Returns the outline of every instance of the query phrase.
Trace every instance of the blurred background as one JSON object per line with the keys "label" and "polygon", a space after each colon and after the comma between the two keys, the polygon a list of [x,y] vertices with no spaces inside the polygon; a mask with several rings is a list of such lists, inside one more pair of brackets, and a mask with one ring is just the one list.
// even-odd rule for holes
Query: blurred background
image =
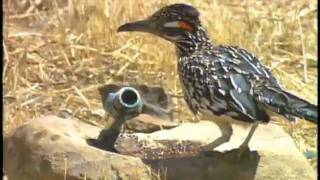
{"label": "blurred background", "polygon": [[[180,2],[189,3],[199,9],[203,23],[215,44],[224,44],[237,45],[247,49],[256,55],[272,72],[279,80],[286,89],[317,105],[317,47],[317,0],[311,0],[192,0],[81,0],[4,0],[4,24],[3,41],[4,59],[3,63],[4,135],[24,122],[41,116],[50,114],[75,117],[81,120],[101,127],[106,124],[103,108],[97,88],[103,84],[114,83],[128,84],[133,83],[152,85],[161,85],[173,99],[174,116],[179,122],[193,121],[192,116],[183,99],[176,69],[176,58],[174,46],[159,38],[148,34],[134,33],[116,33],[117,27],[124,23],[144,18],[165,5]],[[284,118],[276,117],[273,122],[282,126],[293,138],[301,152],[316,151],[317,145],[317,127],[303,120],[293,125],[288,123]],[[316,168],[317,158],[311,158],[310,163]]]}

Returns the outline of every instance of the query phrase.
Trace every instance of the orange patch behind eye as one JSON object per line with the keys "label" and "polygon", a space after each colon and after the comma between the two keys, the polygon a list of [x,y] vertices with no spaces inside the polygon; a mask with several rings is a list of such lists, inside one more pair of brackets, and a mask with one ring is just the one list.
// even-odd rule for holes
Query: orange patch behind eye
{"label": "orange patch behind eye", "polygon": [[184,21],[179,21],[179,27],[186,30],[190,32],[193,31],[193,27],[188,23]]}

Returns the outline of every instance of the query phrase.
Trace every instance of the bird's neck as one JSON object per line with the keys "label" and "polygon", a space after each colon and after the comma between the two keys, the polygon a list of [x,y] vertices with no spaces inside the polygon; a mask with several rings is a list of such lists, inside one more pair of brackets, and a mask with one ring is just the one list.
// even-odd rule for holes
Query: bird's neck
{"label": "bird's neck", "polygon": [[203,27],[200,27],[197,31],[191,34],[188,34],[188,36],[181,39],[175,42],[175,44],[178,56],[181,57],[190,56],[194,54],[195,53],[201,52],[203,51],[212,49],[213,45],[206,31]]}

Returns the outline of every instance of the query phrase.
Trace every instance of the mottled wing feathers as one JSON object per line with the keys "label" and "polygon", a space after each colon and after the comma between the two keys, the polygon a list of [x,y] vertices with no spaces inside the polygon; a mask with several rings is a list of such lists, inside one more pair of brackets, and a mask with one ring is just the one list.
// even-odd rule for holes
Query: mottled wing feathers
{"label": "mottled wing feathers", "polygon": [[217,84],[215,87],[221,92],[221,89],[225,90],[225,98],[228,103],[228,110],[238,112],[232,117],[240,119],[244,121],[260,121],[267,122],[271,119],[269,117],[259,102],[254,97],[252,93],[253,86],[255,81],[262,79],[271,78],[276,87],[278,84],[276,80],[264,66],[253,56],[245,50],[238,47],[224,46],[218,46],[214,51],[214,55],[210,55],[211,61],[216,70],[215,72],[208,72],[211,74],[217,74],[221,77],[216,80]]}
{"label": "mottled wing feathers", "polygon": [[[199,109],[208,109],[216,115],[227,115],[239,120],[250,122],[257,121],[268,122],[270,119],[259,102],[254,97],[252,93],[253,82],[255,79],[271,77],[267,69],[260,69],[256,67],[259,62],[251,55],[246,54],[242,55],[246,52],[238,48],[233,48],[229,50],[220,46],[205,55],[195,55],[193,60],[188,61],[182,60],[178,63],[183,67],[179,67],[179,70],[182,75],[186,93],[186,99],[190,107],[196,111]],[[264,68],[260,63],[260,68]],[[244,60],[245,57],[249,60]]]}
{"label": "mottled wing feathers", "polygon": [[313,105],[306,101],[294,95],[283,90],[275,78],[266,67],[261,64],[258,59],[247,51],[241,48],[233,46],[217,46],[195,53],[189,57],[180,58],[178,68],[183,85],[185,94],[185,98],[190,108],[195,113],[204,110],[208,110],[214,115],[225,115],[230,116],[237,120],[249,122],[259,121],[263,122],[267,122],[271,119],[265,110],[268,109],[286,117],[292,120],[296,117],[300,117],[313,122],[317,122],[317,106]]}
{"label": "mottled wing feathers", "polygon": [[220,58],[223,59],[227,62],[224,66],[228,66],[231,70],[240,74],[252,76],[254,76],[254,79],[258,79],[265,78],[269,80],[272,85],[276,86],[280,86],[278,82],[274,76],[271,73],[268,68],[263,65],[258,59],[246,50],[242,48],[235,46],[217,46],[212,52]]}
{"label": "mottled wing feathers", "polygon": [[[227,110],[227,115],[231,116],[236,119],[240,119],[244,121],[252,122],[256,120],[258,121],[269,122],[269,117],[259,104],[254,97],[250,94],[251,84],[243,75],[239,74],[229,74],[224,78],[217,80],[216,84],[217,94],[216,92],[217,98],[222,99],[219,101],[225,101],[227,105],[226,111]],[[228,113],[229,112],[234,112],[232,113]]]}

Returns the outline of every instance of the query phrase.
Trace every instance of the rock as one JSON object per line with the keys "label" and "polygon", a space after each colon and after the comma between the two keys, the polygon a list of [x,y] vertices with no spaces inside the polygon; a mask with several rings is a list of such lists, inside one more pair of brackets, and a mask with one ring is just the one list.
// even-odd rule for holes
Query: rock
{"label": "rock", "polygon": [[290,136],[282,130],[282,128],[274,124],[260,125],[256,131],[249,145],[251,151],[246,153],[244,157],[240,159],[236,159],[237,149],[243,141],[249,130],[233,124],[234,133],[229,142],[220,146],[210,153],[199,153],[199,146],[209,143],[217,138],[221,135],[219,129],[213,122],[203,121],[199,123],[186,123],[169,130],[163,130],[148,134],[138,133],[121,135],[116,142],[115,148],[121,153],[138,157],[143,158],[145,163],[150,165],[156,172],[160,169],[161,175],[167,179],[208,179],[257,180],[271,180],[275,179],[280,180],[312,180],[316,179],[316,173],[303,155],[296,147]]}
{"label": "rock", "polygon": [[163,129],[170,129],[174,127],[178,126],[178,123],[173,122],[168,120],[164,120],[147,114],[140,114],[140,115],[130,120],[129,120],[125,123],[125,127],[130,130],[134,130],[132,131],[137,132],[149,133]]}
{"label": "rock", "polygon": [[[233,125],[234,133],[229,142],[222,145],[214,151],[205,153],[199,152],[199,147],[212,141],[220,136],[220,131],[214,123],[203,121],[199,123],[186,123],[169,130],[162,130],[148,134],[143,133],[121,134],[116,141],[115,148],[122,155],[98,149],[87,144],[87,138],[96,138],[102,135],[102,129],[89,125],[77,120],[63,119],[53,116],[49,116],[32,120],[21,126],[4,139],[4,171],[9,180],[65,179],[71,180],[78,179],[152,179],[151,174],[155,174],[166,180],[192,179],[245,180],[311,180],[316,179],[316,173],[302,154],[298,151],[289,135],[284,132],[279,126],[272,124],[259,126],[250,144],[251,151],[247,151],[241,159],[235,158],[238,152],[238,147],[242,142],[249,130]],[[150,166],[155,173],[151,173]]]}
{"label": "rock", "polygon": [[86,179],[113,179],[151,179],[150,171],[148,167],[138,158],[121,155],[115,153],[104,151],[88,145],[86,141],[87,137],[97,137],[101,129],[84,123],[80,121],[68,119],[63,119],[53,116],[49,116],[32,120],[21,126],[4,139],[4,170],[9,180],[38,180],[47,179],[49,180],[64,179],[65,176],[67,180]]}

